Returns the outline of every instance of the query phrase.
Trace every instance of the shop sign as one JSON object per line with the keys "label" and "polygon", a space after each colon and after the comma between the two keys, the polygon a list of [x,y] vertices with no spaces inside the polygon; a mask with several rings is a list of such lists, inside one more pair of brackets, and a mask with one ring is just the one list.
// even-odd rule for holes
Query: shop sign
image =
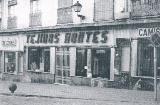
{"label": "shop sign", "polygon": [[64,45],[68,45],[83,44],[81,45],[86,44],[104,44],[108,43],[109,39],[108,34],[110,32],[106,31],[83,31],[79,32],[64,32],[48,33],[41,33],[31,34],[27,35],[27,43],[30,44],[45,44]]}
{"label": "shop sign", "polygon": [[22,41],[25,40],[21,38],[17,35],[18,36],[0,36],[0,50],[9,51],[23,51],[24,50],[24,46],[22,45],[24,45]]}
{"label": "shop sign", "polygon": [[2,40],[1,44],[2,44],[3,47],[11,47],[9,46],[15,47],[17,43],[17,40],[15,39],[9,39],[9,38],[6,40]]}
{"label": "shop sign", "polygon": [[138,30],[139,34],[138,37],[150,37],[153,33],[158,32],[160,32],[160,27],[155,27],[151,28],[139,28]]}

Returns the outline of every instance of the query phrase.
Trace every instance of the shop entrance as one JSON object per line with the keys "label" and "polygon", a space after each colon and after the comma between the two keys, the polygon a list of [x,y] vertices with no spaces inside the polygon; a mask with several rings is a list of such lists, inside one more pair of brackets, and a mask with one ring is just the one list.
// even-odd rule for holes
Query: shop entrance
{"label": "shop entrance", "polygon": [[94,78],[100,77],[105,78],[110,78],[110,49],[92,49],[92,55],[91,60],[92,64],[91,62],[92,76]]}
{"label": "shop entrance", "polygon": [[66,84],[69,80],[69,78],[68,78],[70,75],[70,70],[69,72],[70,68],[70,59],[69,48],[56,48],[56,69],[55,78],[55,82],[58,83]]}

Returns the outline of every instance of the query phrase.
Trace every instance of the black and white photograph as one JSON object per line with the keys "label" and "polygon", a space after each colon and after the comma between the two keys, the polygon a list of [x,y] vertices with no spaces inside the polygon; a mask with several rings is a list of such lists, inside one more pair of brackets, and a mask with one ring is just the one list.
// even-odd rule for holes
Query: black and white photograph
{"label": "black and white photograph", "polygon": [[160,105],[160,0],[0,0],[0,105]]}

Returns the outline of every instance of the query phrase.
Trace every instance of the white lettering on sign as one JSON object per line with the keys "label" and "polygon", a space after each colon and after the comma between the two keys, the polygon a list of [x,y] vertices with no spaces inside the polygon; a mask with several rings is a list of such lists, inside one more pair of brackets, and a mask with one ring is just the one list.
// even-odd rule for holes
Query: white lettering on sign
{"label": "white lettering on sign", "polygon": [[150,37],[153,33],[158,32],[160,32],[160,27],[156,27],[152,28],[140,28],[138,29],[139,35],[138,37]]}

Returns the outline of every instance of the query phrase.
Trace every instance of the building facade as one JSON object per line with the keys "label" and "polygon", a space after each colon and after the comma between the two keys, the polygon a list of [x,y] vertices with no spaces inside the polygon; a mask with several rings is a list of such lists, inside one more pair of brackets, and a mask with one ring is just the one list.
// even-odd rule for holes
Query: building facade
{"label": "building facade", "polygon": [[[5,80],[11,79],[17,81],[37,82],[58,83],[62,83],[78,85],[97,85],[95,81],[103,81],[106,87],[109,81],[115,81],[124,74],[135,79],[136,80],[130,81],[134,84],[139,78],[152,79],[153,77],[153,46],[149,39],[152,34],[160,31],[159,26],[159,8],[160,0],[84,0],[79,0],[79,2],[82,6],[82,10],[77,13],[73,10],[73,6],[78,0],[27,0],[23,1],[19,0],[1,0],[1,17],[0,46],[0,68],[1,78]],[[158,76],[160,74],[158,65]],[[158,53],[158,63],[160,57]]]}

